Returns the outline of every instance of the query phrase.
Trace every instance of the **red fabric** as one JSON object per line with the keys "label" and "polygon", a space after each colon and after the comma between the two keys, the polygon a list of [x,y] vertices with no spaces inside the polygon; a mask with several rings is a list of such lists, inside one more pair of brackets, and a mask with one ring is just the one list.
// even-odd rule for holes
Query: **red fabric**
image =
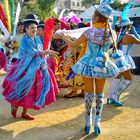
{"label": "red fabric", "polygon": [[47,50],[49,46],[52,36],[54,27],[54,23],[53,19],[49,19],[45,21],[44,34],[44,39],[43,44],[44,50]]}
{"label": "red fabric", "polygon": [[86,26],[89,27],[90,27],[90,23],[87,23]]}
{"label": "red fabric", "polygon": [[60,21],[61,29],[62,31],[63,29],[70,30],[71,29],[69,24],[62,21]]}
{"label": "red fabric", "polygon": [[55,73],[57,65],[56,61],[52,58],[51,57],[47,57],[47,62],[49,67],[52,71],[55,75]]}
{"label": "red fabric", "polygon": [[4,53],[2,52],[0,52],[0,69],[4,68],[6,64],[6,57]]}
{"label": "red fabric", "polygon": [[6,29],[8,29],[8,26],[6,18],[5,13],[3,9],[1,3],[0,6],[0,18]]}
{"label": "red fabric", "polygon": [[[20,106],[25,108],[29,108],[37,110],[39,110],[45,107],[45,105],[48,105],[54,102],[55,100],[56,102],[56,94],[58,94],[58,88],[56,80],[54,75],[50,68],[48,68],[48,70],[49,72],[51,85],[50,90],[46,96],[46,100],[44,106],[42,107],[38,107],[34,105],[36,101],[36,97],[38,96],[41,91],[42,87],[42,85],[41,83],[38,87],[38,83],[42,80],[42,73],[40,69],[36,71],[36,77],[33,85],[31,89],[27,95],[20,101],[17,101],[17,99],[9,100],[8,99],[9,94],[13,91],[15,86],[15,82],[10,82],[6,79],[8,79],[8,74],[4,80],[3,85],[4,90],[3,93],[2,93],[5,98],[8,102],[14,106]],[[16,65],[20,62],[15,62],[11,69],[12,72],[16,67]]]}
{"label": "red fabric", "polygon": [[60,64],[64,61],[65,57],[65,55],[64,57],[66,50],[67,52],[68,46],[65,46],[62,52],[61,57],[58,63],[58,70],[56,71],[60,71]]}

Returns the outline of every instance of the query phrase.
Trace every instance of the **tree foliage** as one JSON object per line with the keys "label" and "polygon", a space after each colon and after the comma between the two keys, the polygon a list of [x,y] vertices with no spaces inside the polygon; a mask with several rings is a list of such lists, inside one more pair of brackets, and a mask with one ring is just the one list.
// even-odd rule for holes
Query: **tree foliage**
{"label": "tree foliage", "polygon": [[117,1],[119,0],[114,0],[116,1],[112,4],[111,5],[113,9],[118,10],[122,10],[125,4],[121,4]]}
{"label": "tree foliage", "polygon": [[97,4],[99,4],[100,0],[83,0],[82,2],[84,6],[89,7],[92,5]]}
{"label": "tree foliage", "polygon": [[[38,15],[38,16],[40,19],[44,19],[54,16],[56,16],[53,10],[54,8],[54,7],[56,0],[15,0],[15,4],[19,3],[18,2],[22,3],[22,7],[21,18],[22,18],[26,17],[24,16],[30,13],[32,13]],[[1,3],[1,0],[0,1]]]}
{"label": "tree foliage", "polygon": [[50,17],[54,16],[54,11],[53,11],[56,0],[36,0],[37,2],[35,3],[38,3],[38,7],[40,10],[40,14],[39,12],[40,16],[42,16],[44,18]]}
{"label": "tree foliage", "polygon": [[[82,3],[83,1],[83,5],[87,6],[85,7],[90,7],[92,5],[99,4],[100,2],[100,0],[83,0]],[[115,1],[112,5],[111,3],[111,7],[115,9],[116,10],[123,10],[121,9],[125,6],[123,5],[122,5],[117,1],[119,0],[115,0]]]}

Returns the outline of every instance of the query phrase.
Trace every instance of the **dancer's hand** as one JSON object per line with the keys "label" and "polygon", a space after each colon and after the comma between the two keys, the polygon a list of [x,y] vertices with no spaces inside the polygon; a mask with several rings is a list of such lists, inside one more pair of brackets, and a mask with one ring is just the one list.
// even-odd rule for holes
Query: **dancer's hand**
{"label": "dancer's hand", "polygon": [[58,57],[58,52],[51,50],[45,50],[41,52],[43,53],[42,54],[43,56],[50,55],[54,57]]}
{"label": "dancer's hand", "polygon": [[49,50],[49,54],[54,57],[58,57],[59,53],[55,51],[51,50]]}

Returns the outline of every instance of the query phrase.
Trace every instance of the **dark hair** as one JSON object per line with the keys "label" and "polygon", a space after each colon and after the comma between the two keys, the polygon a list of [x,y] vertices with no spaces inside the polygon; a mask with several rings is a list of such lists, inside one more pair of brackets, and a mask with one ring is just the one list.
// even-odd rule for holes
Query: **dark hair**
{"label": "dark hair", "polygon": [[77,24],[78,28],[80,28],[87,27],[85,26],[87,25],[82,22],[81,22]]}
{"label": "dark hair", "polygon": [[97,22],[107,22],[108,18],[105,17],[97,11],[94,12],[95,17],[99,17],[100,20]]}
{"label": "dark hair", "polygon": [[115,30],[116,32],[120,32],[121,31],[121,27],[118,27],[118,25],[115,25]]}
{"label": "dark hair", "polygon": [[17,27],[21,25],[25,25],[23,23],[23,21],[20,21],[17,23]]}
{"label": "dark hair", "polygon": [[44,26],[39,26],[36,28],[40,28],[44,30]]}
{"label": "dark hair", "polygon": [[25,23],[24,24],[24,28],[23,32],[26,33],[26,28],[27,28],[32,24],[36,24],[37,26],[36,22],[27,22]]}

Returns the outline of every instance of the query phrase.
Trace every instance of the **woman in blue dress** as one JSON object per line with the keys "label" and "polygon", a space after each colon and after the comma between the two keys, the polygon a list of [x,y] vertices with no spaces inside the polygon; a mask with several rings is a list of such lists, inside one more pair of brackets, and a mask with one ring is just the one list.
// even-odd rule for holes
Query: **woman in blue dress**
{"label": "woman in blue dress", "polygon": [[[130,49],[132,48],[133,44],[140,44],[140,36],[132,25],[134,25],[133,24],[132,20],[131,22],[127,15],[129,9],[133,4],[133,2],[129,2],[124,8],[124,9],[121,15],[121,19],[119,24],[117,25],[120,29],[121,30],[119,34],[120,34],[118,38],[118,49],[120,49],[122,51],[125,58],[125,59],[129,65],[125,71],[121,72],[120,73],[119,77],[115,78],[112,82],[112,85],[110,86],[110,90],[109,90],[107,102],[108,104],[112,104],[116,106],[120,106],[124,105],[119,100],[120,95],[124,92],[123,91],[132,83],[132,80],[131,69],[136,69],[135,64],[132,58],[129,53]],[[131,32],[133,34],[130,34],[130,30]]]}
{"label": "woman in blue dress", "polygon": [[112,8],[109,5],[105,4],[100,4],[99,6],[95,6],[96,10],[93,16],[92,20],[93,26],[84,32],[79,38],[74,41],[68,40],[70,39],[66,36],[62,34],[55,34],[56,39],[57,38],[62,38],[66,43],[72,47],[75,47],[84,42],[87,42],[86,52],[84,56],[74,65],[72,69],[74,73],[75,73],[82,76],[84,81],[85,89],[85,94],[84,99],[86,114],[86,121],[85,130],[87,134],[89,134],[92,126],[92,107],[93,99],[95,98],[96,107],[95,105],[94,123],[94,131],[95,135],[99,135],[100,133],[100,125],[101,117],[103,106],[104,92],[104,88],[106,81],[107,78],[116,76],[120,73],[117,67],[110,59],[108,53],[109,47],[110,49],[111,44],[113,44],[112,38],[113,38],[111,31],[112,30],[108,28],[108,24],[110,16],[112,12]]}

